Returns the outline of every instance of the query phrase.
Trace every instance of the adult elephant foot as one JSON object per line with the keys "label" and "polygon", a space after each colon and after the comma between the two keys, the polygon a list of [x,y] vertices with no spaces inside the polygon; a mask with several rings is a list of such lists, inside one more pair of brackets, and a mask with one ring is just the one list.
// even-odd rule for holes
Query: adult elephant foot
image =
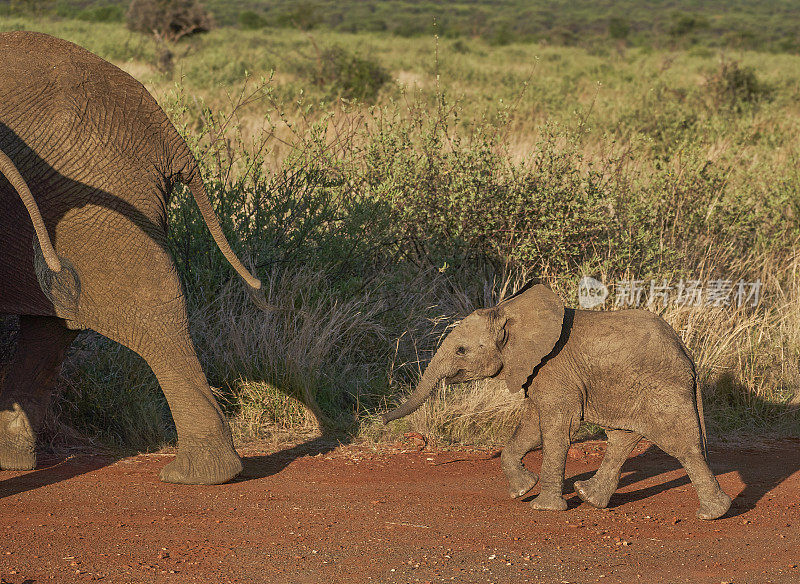
{"label": "adult elephant foot", "polygon": [[179,445],[179,450],[176,458],[162,469],[159,476],[163,482],[185,484],[219,484],[227,482],[239,474],[243,468],[241,460],[231,445],[224,444],[216,447],[205,445],[200,446],[196,445],[188,446]]}
{"label": "adult elephant foot", "polygon": [[10,410],[0,411],[0,470],[33,470],[36,464],[35,447],[35,436],[30,423],[26,415],[19,405],[15,403]]}
{"label": "adult elephant foot", "polygon": [[607,507],[614,489],[610,488],[606,485],[601,483],[595,477],[585,481],[577,481],[574,483],[575,491],[582,500],[595,508],[602,509]]}
{"label": "adult elephant foot", "polygon": [[523,468],[515,471],[513,474],[507,473],[509,484],[509,493],[512,498],[518,498],[522,497],[527,493],[538,483],[539,477],[537,474]]}
{"label": "adult elephant foot", "polygon": [[568,506],[566,500],[560,495],[553,495],[545,493],[542,493],[530,502],[530,506],[534,509],[539,510],[543,510],[562,511],[566,510]]}
{"label": "adult elephant foot", "polygon": [[695,515],[702,520],[713,520],[722,517],[729,509],[731,505],[731,498],[720,489],[716,495],[701,501],[701,506]]}

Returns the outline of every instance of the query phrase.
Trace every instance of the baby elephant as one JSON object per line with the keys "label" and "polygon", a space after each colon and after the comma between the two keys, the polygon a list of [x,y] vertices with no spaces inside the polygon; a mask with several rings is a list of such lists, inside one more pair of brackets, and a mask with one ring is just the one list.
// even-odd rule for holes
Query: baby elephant
{"label": "baby elephant", "polygon": [[723,492],[704,459],[705,433],[701,397],[691,356],[673,329],[661,317],[641,309],[604,312],[565,309],[558,297],[544,285],[535,285],[491,309],[479,309],[468,316],[446,337],[423,374],[422,381],[406,402],[384,416],[384,422],[403,417],[418,408],[443,379],[447,384],[492,377],[503,377],[511,392],[525,389],[527,398],[526,413],[501,457],[502,468],[509,482],[511,497],[521,497],[537,484],[539,477],[523,467],[522,458],[530,451],[542,445],[541,492],[531,503],[534,509],[563,510],[568,507],[562,495],[567,451],[582,419],[605,427],[608,438],[607,453],[593,478],[575,483],[578,496],[597,508],[605,508],[617,487],[623,462],[643,436],[680,461],[696,489],[700,502],[697,518],[711,520],[723,516],[730,507],[731,498]]}

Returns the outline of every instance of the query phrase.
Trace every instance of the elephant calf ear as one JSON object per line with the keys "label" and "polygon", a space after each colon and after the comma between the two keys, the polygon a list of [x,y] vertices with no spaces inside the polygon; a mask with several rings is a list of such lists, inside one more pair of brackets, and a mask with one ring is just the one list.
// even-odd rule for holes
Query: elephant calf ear
{"label": "elephant calf ear", "polygon": [[558,296],[545,286],[538,284],[502,303],[498,306],[506,320],[508,339],[502,351],[502,357],[506,383],[511,392],[519,391],[525,384],[535,368],[553,349],[561,335],[564,313],[564,307]]}

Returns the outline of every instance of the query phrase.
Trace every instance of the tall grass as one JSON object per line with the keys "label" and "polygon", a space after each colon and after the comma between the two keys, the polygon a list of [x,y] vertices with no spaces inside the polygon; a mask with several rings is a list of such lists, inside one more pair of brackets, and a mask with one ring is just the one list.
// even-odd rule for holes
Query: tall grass
{"label": "tall grass", "polygon": [[[150,46],[113,25],[103,24],[104,41],[82,23],[42,23],[38,27],[73,39],[122,64],[156,94],[201,160],[205,182],[231,243],[266,283],[271,311],[261,311],[250,300],[215,248],[189,194],[177,188],[169,208],[170,244],[187,290],[192,334],[211,383],[242,440],[284,430],[309,430],[321,419],[330,427],[376,440],[412,429],[444,442],[492,443],[504,439],[520,415],[520,397],[489,381],[442,390],[415,414],[384,429],[376,417],[413,387],[447,328],[476,308],[494,305],[533,277],[549,282],[569,306],[577,306],[577,281],[587,274],[609,283],[627,279],[721,278],[763,282],[763,302],[753,308],[653,306],[677,329],[696,358],[712,431],[721,436],[743,431],[798,435],[800,320],[797,249],[800,181],[796,168],[798,136],[796,87],[800,80],[800,57],[740,52],[735,58],[691,51],[628,50],[603,56],[578,49],[515,45],[492,47],[482,42],[413,41],[376,34],[354,35],[315,32],[313,38],[293,31],[217,31],[177,52],[175,78],[154,71]],[[137,356],[88,334],[72,350],[60,384],[54,440],[68,427],[102,442],[150,449],[174,438],[167,408],[153,377]],[[374,60],[396,80],[381,86],[372,105],[333,98],[329,78],[323,88],[312,77],[315,42]],[[31,24],[0,19],[0,29]]]}

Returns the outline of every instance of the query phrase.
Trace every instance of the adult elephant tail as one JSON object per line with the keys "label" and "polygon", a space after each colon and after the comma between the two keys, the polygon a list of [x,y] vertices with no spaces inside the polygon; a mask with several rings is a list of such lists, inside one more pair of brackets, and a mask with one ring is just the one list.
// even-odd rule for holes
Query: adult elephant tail
{"label": "adult elephant tail", "polygon": [[57,273],[62,271],[62,265],[53,246],[37,204],[23,177],[13,162],[4,152],[0,151],[0,172],[16,190],[26,208],[31,219],[45,261],[49,269]]}
{"label": "adult elephant tail", "polygon": [[204,220],[214,240],[222,253],[234,269],[247,283],[254,290],[261,290],[261,281],[250,273],[235,254],[225,236],[209,199],[199,171],[196,166],[188,177],[181,175],[182,180],[187,183]]}

